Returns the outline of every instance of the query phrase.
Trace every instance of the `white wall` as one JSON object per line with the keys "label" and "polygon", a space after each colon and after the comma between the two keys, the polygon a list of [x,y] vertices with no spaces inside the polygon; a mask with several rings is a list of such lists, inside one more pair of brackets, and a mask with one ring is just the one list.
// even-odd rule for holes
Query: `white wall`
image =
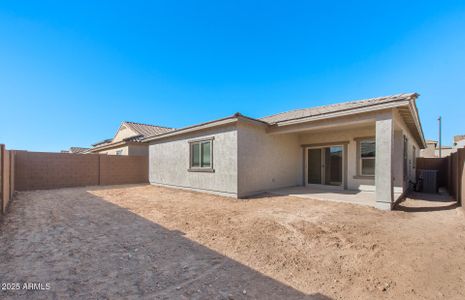
{"label": "white wall", "polygon": [[[227,194],[237,196],[237,133],[236,126],[224,126],[198,132],[152,142],[149,148],[149,181],[153,184],[159,184]],[[188,171],[189,167],[189,141],[213,137],[213,164],[214,172],[194,172]]]}
{"label": "white wall", "polygon": [[239,196],[243,197],[255,194],[264,191],[277,188],[294,186],[302,184],[303,154],[299,143],[297,134],[271,135],[266,133],[265,127],[261,126],[252,125],[245,122],[238,123],[238,152]]}

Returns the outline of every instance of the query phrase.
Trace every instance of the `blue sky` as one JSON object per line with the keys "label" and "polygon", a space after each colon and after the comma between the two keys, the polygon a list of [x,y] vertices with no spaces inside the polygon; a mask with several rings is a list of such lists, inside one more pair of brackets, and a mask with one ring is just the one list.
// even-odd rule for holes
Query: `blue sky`
{"label": "blue sky", "polygon": [[443,115],[443,144],[449,144],[454,134],[465,134],[464,118],[465,54],[465,1],[382,1],[329,1],[183,1],[14,1],[2,0],[0,6],[0,140],[11,149],[57,151],[74,146],[86,146],[112,136],[122,120],[181,127],[230,115],[236,112],[258,117],[293,109],[406,92],[421,93],[418,104],[426,138],[437,138],[437,116]]}

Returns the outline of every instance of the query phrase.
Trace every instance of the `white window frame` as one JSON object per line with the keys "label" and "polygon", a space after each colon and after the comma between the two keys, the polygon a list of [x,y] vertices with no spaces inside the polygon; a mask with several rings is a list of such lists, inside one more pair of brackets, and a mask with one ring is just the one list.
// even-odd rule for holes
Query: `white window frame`
{"label": "white window frame", "polygon": [[[212,137],[213,138],[208,138],[204,139],[189,141],[189,167],[188,171],[195,172],[214,172],[213,165],[213,142],[214,138]],[[204,144],[205,143],[210,143],[210,164],[207,166],[202,166],[202,144]],[[199,166],[194,166],[192,165],[193,159],[192,155],[193,155],[193,146],[198,144],[199,146]]]}
{"label": "white window frame", "polygon": [[[359,162],[359,174],[362,176],[375,176],[376,171],[375,170],[374,174],[364,174],[363,171],[363,160],[376,160],[376,140],[377,139],[373,138],[372,138],[363,139],[358,141],[359,145],[358,144],[359,150],[359,158],[358,156]],[[375,144],[375,153],[374,157],[362,157],[362,144],[365,142],[374,142]]]}

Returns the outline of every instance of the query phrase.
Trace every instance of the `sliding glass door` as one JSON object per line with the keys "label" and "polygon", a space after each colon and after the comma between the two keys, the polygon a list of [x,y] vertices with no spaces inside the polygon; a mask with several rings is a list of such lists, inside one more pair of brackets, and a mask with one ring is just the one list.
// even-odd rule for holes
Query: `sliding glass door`
{"label": "sliding glass door", "polygon": [[334,186],[343,186],[343,146],[327,146],[329,147],[309,148],[307,150],[307,184],[320,184]]}

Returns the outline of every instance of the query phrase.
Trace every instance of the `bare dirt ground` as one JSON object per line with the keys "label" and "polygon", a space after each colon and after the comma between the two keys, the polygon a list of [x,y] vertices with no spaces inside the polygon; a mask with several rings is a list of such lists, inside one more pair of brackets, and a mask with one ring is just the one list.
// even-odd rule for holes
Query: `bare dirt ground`
{"label": "bare dirt ground", "polygon": [[133,186],[77,188],[19,193],[0,225],[0,282],[27,282],[50,283],[50,291],[15,290],[1,291],[0,298],[24,298],[61,299],[65,298],[201,299],[465,299],[465,218],[463,210],[445,198],[438,203],[424,195],[416,195],[400,205],[399,211],[384,212],[368,207],[298,198],[266,195],[248,200],[237,200],[211,195],[144,185]]}

